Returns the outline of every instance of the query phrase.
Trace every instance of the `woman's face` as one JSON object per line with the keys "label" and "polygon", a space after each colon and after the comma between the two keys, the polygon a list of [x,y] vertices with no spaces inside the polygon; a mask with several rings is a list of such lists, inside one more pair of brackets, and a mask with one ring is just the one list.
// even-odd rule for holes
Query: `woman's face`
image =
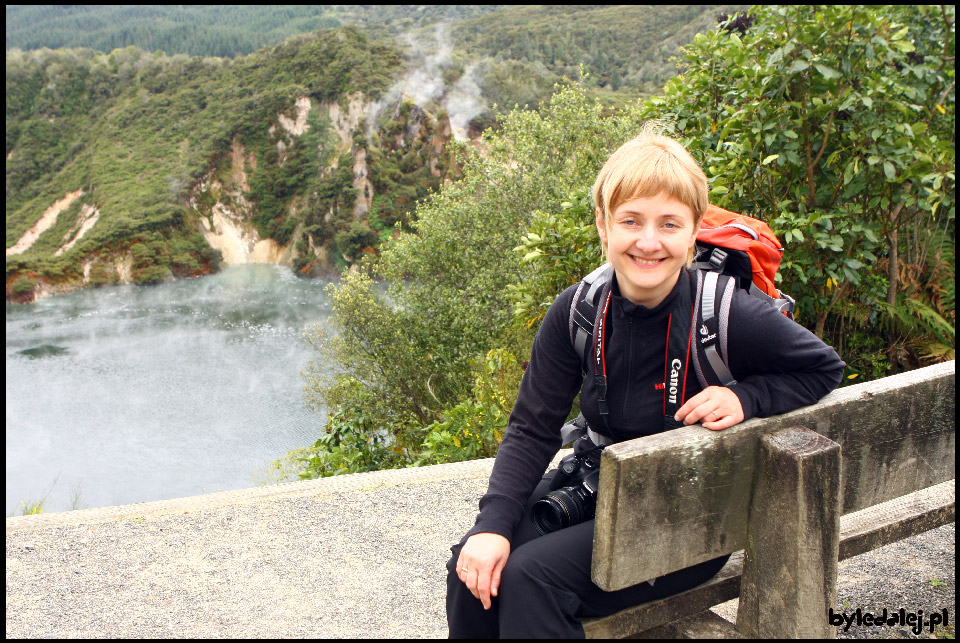
{"label": "woman's face", "polygon": [[653,197],[639,197],[625,202],[615,208],[608,226],[598,207],[596,211],[596,221],[599,235],[607,248],[607,257],[615,270],[621,294],[633,302],[651,308],[659,304],[671,292],[687,259],[689,249],[695,245],[697,228],[694,223],[694,214],[689,206],[669,196],[660,195]]}

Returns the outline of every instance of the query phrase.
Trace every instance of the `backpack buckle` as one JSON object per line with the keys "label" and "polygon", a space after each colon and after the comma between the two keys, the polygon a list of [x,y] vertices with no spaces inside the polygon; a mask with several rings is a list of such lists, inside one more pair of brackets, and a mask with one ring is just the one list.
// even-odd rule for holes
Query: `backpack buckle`
{"label": "backpack buckle", "polygon": [[713,266],[718,270],[722,270],[724,264],[729,253],[717,247],[713,249],[708,261]]}
{"label": "backpack buckle", "polygon": [[795,299],[779,290],[778,291],[779,298],[775,303],[775,308],[780,312],[792,319],[794,319],[794,314],[796,307],[796,303]]}

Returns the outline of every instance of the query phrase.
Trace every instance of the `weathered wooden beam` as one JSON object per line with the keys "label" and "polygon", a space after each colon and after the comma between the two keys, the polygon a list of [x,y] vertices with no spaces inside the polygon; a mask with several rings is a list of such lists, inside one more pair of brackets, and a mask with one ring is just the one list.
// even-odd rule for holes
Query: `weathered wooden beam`
{"label": "weathered wooden beam", "polygon": [[605,591],[620,589],[744,548],[755,455],[759,436],[745,424],[720,433],[693,426],[609,446],[605,449],[602,459],[594,536],[592,580]]}
{"label": "weathered wooden beam", "polygon": [[804,426],[841,444],[844,515],[955,477],[955,362],[950,362],[834,391],[817,404],[772,418],[757,418],[720,432],[711,432],[697,425],[608,446],[603,453],[593,553],[593,581],[606,591],[619,589],[744,548],[759,436],[790,426]]}
{"label": "weathered wooden beam", "polygon": [[632,638],[653,639],[690,639],[694,640],[705,639],[743,639],[748,638],[738,632],[734,624],[711,611],[706,611],[654,629],[638,634]]}
{"label": "weathered wooden beam", "polygon": [[743,552],[736,552],[730,558],[726,565],[713,577],[704,583],[686,592],[662,599],[638,605],[606,617],[582,620],[586,637],[597,639],[626,638],[703,612],[717,605],[738,597],[740,587],[743,564]]}
{"label": "weathered wooden beam", "polygon": [[828,638],[836,634],[824,615],[829,608],[835,606],[840,522],[840,446],[828,438],[803,427],[790,427],[761,436],[748,524],[744,566],[736,628],[748,638]]}
{"label": "weathered wooden beam", "polygon": [[842,474],[844,483],[843,514],[851,513],[955,478],[955,394],[955,360],[834,391],[817,404],[771,419],[781,426],[802,425],[839,443],[843,454]]}
{"label": "weathered wooden beam", "polygon": [[841,542],[837,558],[843,560],[950,523],[955,522],[955,481],[948,481],[845,516],[841,520]]}
{"label": "weathered wooden beam", "polygon": [[[955,481],[949,481],[858,512],[841,517],[838,559],[842,560],[955,521]],[[744,552],[735,552],[717,575],[701,585],[680,594],[632,607],[607,617],[583,620],[584,629],[588,638],[622,638],[635,636],[641,632],[647,632],[644,637],[666,637],[671,630],[660,630],[672,622],[696,615],[714,606],[739,596],[743,566]]]}

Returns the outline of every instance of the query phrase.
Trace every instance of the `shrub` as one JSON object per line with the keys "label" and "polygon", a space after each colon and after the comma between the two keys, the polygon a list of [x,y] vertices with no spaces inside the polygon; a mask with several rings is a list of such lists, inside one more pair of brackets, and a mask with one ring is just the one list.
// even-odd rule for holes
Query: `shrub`
{"label": "shrub", "polygon": [[12,292],[14,295],[21,296],[34,291],[37,286],[37,280],[28,277],[21,276],[13,283]]}
{"label": "shrub", "polygon": [[[798,299],[798,318],[822,337],[829,327],[846,329],[826,339],[837,345],[855,328],[863,332],[882,332],[880,320],[863,314],[886,300],[886,316],[923,318],[920,307],[906,308],[905,299],[921,301],[945,249],[954,246],[955,152],[954,148],[955,72],[952,57],[955,39],[952,8],[924,6],[822,6],[754,6],[747,21],[733,19],[720,29],[699,35],[684,51],[681,75],[668,81],[663,96],[645,102],[647,116],[671,119],[674,131],[700,159],[710,179],[712,202],[768,221],[787,249],[781,269],[784,290]],[[953,309],[933,306],[934,313],[948,321]],[[904,278],[910,274],[925,277],[913,285]],[[887,338],[897,342],[898,330]]]}
{"label": "shrub", "polygon": [[[383,247],[381,256],[366,275],[349,275],[329,289],[334,311],[328,322],[333,331],[328,337],[316,330],[308,335],[323,358],[305,372],[307,397],[319,405],[335,411],[356,406],[361,395],[387,423],[383,425],[412,454],[427,438],[423,428],[435,422],[453,422],[457,440],[466,437],[466,419],[482,411],[488,435],[500,417],[473,406],[474,360],[496,346],[514,355],[525,355],[532,337],[531,329],[512,329],[512,305],[508,287],[524,277],[513,253],[534,212],[552,208],[575,189],[590,185],[606,157],[640,129],[638,110],[607,114],[599,103],[588,98],[582,85],[563,86],[539,112],[517,109],[505,117],[502,130],[486,135],[483,153],[459,147],[464,176],[418,204],[416,222],[396,240]],[[324,369],[342,373],[338,379],[325,375]],[[444,412],[470,401],[447,418]],[[444,450],[435,441],[435,451]],[[375,278],[386,283],[377,287]]]}

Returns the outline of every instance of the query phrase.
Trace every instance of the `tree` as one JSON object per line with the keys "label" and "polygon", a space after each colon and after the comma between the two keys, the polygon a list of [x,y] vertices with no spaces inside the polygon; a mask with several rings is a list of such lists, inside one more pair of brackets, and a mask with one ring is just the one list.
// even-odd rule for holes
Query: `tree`
{"label": "tree", "polygon": [[[309,334],[323,357],[306,371],[308,400],[334,411],[356,407],[355,400],[362,396],[367,412],[378,415],[381,427],[395,434],[398,444],[411,445],[424,435],[410,436],[470,395],[473,385],[472,366],[492,349],[503,349],[517,356],[527,338],[511,330],[512,307],[508,287],[522,278],[513,252],[534,211],[550,207],[571,191],[591,184],[607,156],[639,130],[637,111],[607,115],[598,103],[588,99],[583,85],[563,86],[538,112],[516,109],[504,117],[502,131],[485,135],[482,152],[464,148],[464,178],[431,195],[418,206],[416,224],[383,250],[378,264],[366,266],[367,274],[347,275],[340,285],[329,289],[335,312],[329,321],[335,333],[326,338],[316,329]],[[372,278],[385,280],[385,286],[377,287]],[[324,370],[340,374],[324,377]]]}
{"label": "tree", "polygon": [[[675,132],[701,160],[711,181],[711,200],[721,206],[751,214],[769,222],[787,248],[782,270],[785,291],[797,296],[801,318],[823,337],[829,319],[866,329],[871,315],[892,308],[905,298],[926,302],[917,274],[933,275],[954,243],[955,135],[954,9],[926,6],[862,7],[834,5],[761,7],[751,8],[752,27],[723,28],[698,36],[684,52],[682,74],[667,83],[663,96],[646,102],[646,115],[672,120]],[[940,329],[939,340],[952,342],[952,302],[948,308],[924,308],[944,321],[927,327]]]}

